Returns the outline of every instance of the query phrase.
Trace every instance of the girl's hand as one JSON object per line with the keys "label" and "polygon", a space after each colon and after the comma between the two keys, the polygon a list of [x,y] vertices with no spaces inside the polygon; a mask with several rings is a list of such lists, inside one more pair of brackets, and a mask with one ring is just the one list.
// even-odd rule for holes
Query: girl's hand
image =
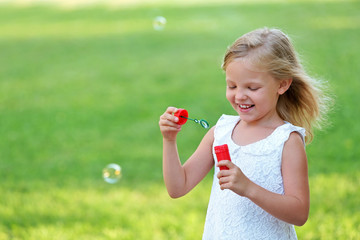
{"label": "girl's hand", "polygon": [[181,132],[181,125],[180,125],[176,123],[180,120],[178,118],[173,115],[178,109],[174,107],[168,107],[164,114],[160,116],[159,127],[160,125],[160,130],[162,134],[164,139],[171,141],[175,141],[177,135],[180,130]]}
{"label": "girl's hand", "polygon": [[225,166],[229,168],[229,170],[222,170],[217,174],[218,180],[219,178],[219,183],[221,190],[227,189],[231,190],[241,196],[246,196],[248,191],[250,190],[251,183],[252,183],[243,173],[240,168],[230,161],[226,160],[223,160],[218,162],[216,166],[219,167]]}

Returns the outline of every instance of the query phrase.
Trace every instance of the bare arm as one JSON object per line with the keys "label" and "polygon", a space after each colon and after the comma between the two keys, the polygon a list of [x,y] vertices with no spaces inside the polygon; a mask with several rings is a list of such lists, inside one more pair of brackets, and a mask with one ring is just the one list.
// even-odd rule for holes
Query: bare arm
{"label": "bare arm", "polygon": [[309,196],[308,171],[307,164],[307,158],[301,137],[296,133],[292,133],[289,138],[284,147],[282,159],[282,171],[284,186],[284,195],[274,193],[265,189],[251,181],[243,174],[239,168],[229,161],[221,161],[217,166],[227,166],[230,170],[224,170],[219,172],[218,176],[221,189],[230,189],[240,195],[248,198],[256,204],[275,217],[289,223],[300,226],[306,223],[308,217],[310,201]]}
{"label": "bare arm", "polygon": [[160,129],[163,135],[163,171],[164,179],[168,192],[171,197],[176,198],[183,196],[196,186],[206,175],[210,171],[213,166],[212,146],[214,135],[214,129],[209,130],[192,156],[182,165],[179,158],[176,141],[177,133],[181,130],[181,126],[175,123],[178,121],[172,114],[178,110],[170,106],[160,118]]}

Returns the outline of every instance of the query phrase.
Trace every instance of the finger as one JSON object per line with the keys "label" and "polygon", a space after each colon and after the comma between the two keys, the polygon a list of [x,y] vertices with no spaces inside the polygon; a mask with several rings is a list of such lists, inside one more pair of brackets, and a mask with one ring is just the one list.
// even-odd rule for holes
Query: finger
{"label": "finger", "polygon": [[218,184],[220,185],[220,189],[222,190],[229,189],[229,185],[226,181],[226,183]]}
{"label": "finger", "polygon": [[164,114],[160,116],[160,121],[165,120],[163,121],[168,121],[173,123],[177,123],[179,120],[178,118],[173,115],[169,113],[165,112]]}
{"label": "finger", "polygon": [[162,115],[166,118],[171,121],[177,122],[179,121],[178,117],[174,116],[174,115],[178,110],[178,108],[174,107],[168,107],[164,114]]}
{"label": "finger", "polygon": [[182,128],[180,127],[182,126],[173,121],[166,118],[167,117],[161,117],[159,123],[160,127],[168,127],[178,129]]}
{"label": "finger", "polygon": [[161,126],[161,131],[165,133],[168,132],[180,132],[181,130],[181,125],[180,127],[176,126],[176,127],[167,126],[163,126],[162,128]]}
{"label": "finger", "polygon": [[219,178],[219,183],[220,185],[228,182],[229,180],[229,178],[227,177],[223,177]]}
{"label": "finger", "polygon": [[216,166],[220,168],[221,167],[227,167],[229,169],[235,166],[231,161],[227,160],[222,160],[218,162]]}
{"label": "finger", "polygon": [[230,176],[231,175],[231,171],[228,169],[223,169],[219,171],[217,175],[217,177],[218,179]]}
{"label": "finger", "polygon": [[228,189],[229,187],[229,182],[227,178],[220,178],[219,181],[219,183],[221,190]]}
{"label": "finger", "polygon": [[218,179],[225,178],[231,175],[231,171],[227,170],[220,170],[217,175],[217,177]]}
{"label": "finger", "polygon": [[178,111],[178,108],[170,106],[170,107],[167,108],[166,113],[173,114]]}

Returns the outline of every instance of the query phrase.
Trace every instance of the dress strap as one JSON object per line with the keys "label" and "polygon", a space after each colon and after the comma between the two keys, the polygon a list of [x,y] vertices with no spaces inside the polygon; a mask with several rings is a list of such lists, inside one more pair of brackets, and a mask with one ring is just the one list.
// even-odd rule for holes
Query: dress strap
{"label": "dress strap", "polygon": [[240,119],[240,117],[238,116],[227,115],[223,114],[219,119],[216,124],[216,126],[214,132],[214,137],[217,139],[222,139],[230,134],[230,138],[234,127],[237,124]]}

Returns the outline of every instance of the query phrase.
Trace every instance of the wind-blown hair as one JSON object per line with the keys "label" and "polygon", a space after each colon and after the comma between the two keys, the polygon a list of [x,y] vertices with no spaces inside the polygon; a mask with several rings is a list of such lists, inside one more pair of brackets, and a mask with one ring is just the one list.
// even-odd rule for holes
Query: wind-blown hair
{"label": "wind-blown hair", "polygon": [[293,79],[289,88],[284,94],[280,95],[277,104],[277,112],[282,119],[298,126],[305,128],[306,132],[306,142],[309,143],[313,140],[313,131],[312,126],[320,127],[329,106],[330,100],[323,92],[323,85],[321,81],[311,77],[306,73],[288,36],[278,29],[273,29],[264,28],[255,30],[244,35],[239,38],[228,48],[223,61],[222,67],[225,71],[229,63],[235,60],[240,59],[248,62],[258,70],[268,72],[274,78],[278,80],[287,79]]}

